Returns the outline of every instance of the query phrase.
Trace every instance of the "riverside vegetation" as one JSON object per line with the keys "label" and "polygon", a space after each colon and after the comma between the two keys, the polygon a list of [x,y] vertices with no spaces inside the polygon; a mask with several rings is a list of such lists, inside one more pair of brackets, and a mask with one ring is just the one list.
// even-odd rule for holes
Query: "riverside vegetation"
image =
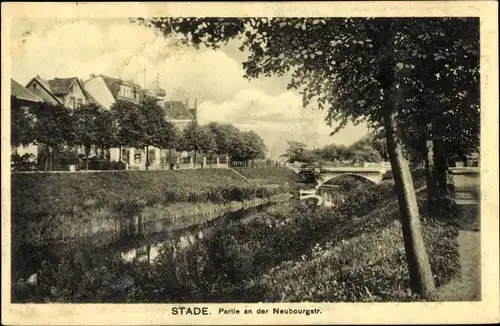
{"label": "riverside vegetation", "polygon": [[[42,259],[38,268],[35,286],[13,277],[13,302],[227,302],[362,301],[406,301],[423,299],[408,292],[409,275],[405,265],[405,256],[398,210],[387,210],[388,203],[396,201],[393,183],[387,182],[378,185],[364,185],[353,190],[343,203],[334,208],[321,208],[301,202],[292,202],[255,213],[243,223],[227,219],[219,219],[204,229],[204,236],[191,246],[181,248],[172,243],[164,244],[153,264],[139,261],[124,262],[117,252],[98,263],[86,263],[80,254],[84,247],[91,254],[99,249],[84,242],[62,246],[57,255]],[[91,197],[95,200],[93,214],[99,214],[99,208],[119,199],[128,200],[140,198],[145,201],[141,207],[150,207],[159,203],[171,203],[171,198],[182,198],[186,202],[207,202],[216,198],[230,200],[272,195],[295,188],[290,175],[282,168],[243,170],[244,177],[265,180],[268,174],[270,183],[282,182],[276,187],[267,187],[262,183],[244,183],[229,171],[189,171],[160,177],[160,172],[109,173],[96,176],[86,173],[80,183],[75,183],[77,175],[50,175],[49,179],[40,179],[48,176],[31,175],[13,176],[12,222],[13,230],[22,226],[22,219],[37,220],[49,219],[64,212],[66,219],[76,221],[82,217],[63,209],[78,207],[85,212],[85,204]],[[425,241],[435,281],[438,286],[446,283],[459,272],[457,236],[457,227],[446,220],[428,217],[425,213],[425,196],[419,193]],[[227,189],[235,186],[238,190],[221,190],[215,198],[213,188]],[[177,184],[166,182],[164,178],[179,179]],[[417,179],[415,183],[423,183],[422,179]]]}

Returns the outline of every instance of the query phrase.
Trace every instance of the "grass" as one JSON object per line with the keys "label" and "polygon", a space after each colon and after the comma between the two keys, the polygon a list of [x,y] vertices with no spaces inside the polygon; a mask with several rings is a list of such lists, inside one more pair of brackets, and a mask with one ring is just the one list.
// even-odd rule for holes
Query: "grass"
{"label": "grass", "polygon": [[18,270],[24,268],[31,251],[38,245],[81,238],[89,246],[96,249],[108,246],[123,236],[131,239],[139,234],[141,229],[153,229],[159,224],[166,229],[176,229],[202,223],[248,205],[267,202],[288,189],[283,186],[276,187],[245,183],[241,178],[231,171],[223,169],[171,171],[126,171],[99,173],[33,174],[12,174],[11,209],[11,231],[13,247],[14,264]]}
{"label": "grass", "polygon": [[[63,302],[289,302],[297,301],[374,302],[424,300],[409,293],[402,233],[397,211],[390,214],[373,214],[373,210],[383,207],[388,199],[395,196],[391,185],[382,185],[359,189],[340,207],[333,209],[305,205],[299,202],[292,206],[253,214],[253,218],[243,223],[222,220],[205,230],[204,237],[191,247],[181,248],[171,245],[164,247],[153,266],[136,262],[128,265],[117,261],[107,265],[103,270],[79,268],[62,261],[43,273],[41,289],[56,285],[54,292],[43,291],[23,293],[20,286],[19,295],[25,301],[59,300]],[[459,272],[456,226],[422,215],[424,238],[435,280],[438,286],[446,283]],[[125,277],[130,286],[116,290],[116,284],[122,284]],[[367,215],[365,206],[371,207]],[[78,285],[76,290],[72,290],[74,283]]]}
{"label": "grass", "polygon": [[276,192],[273,188],[263,186],[245,184],[237,175],[230,171],[222,169],[218,170],[162,171],[136,171],[97,173],[59,174],[13,174],[11,191],[12,197],[12,220],[16,222],[24,217],[33,220],[51,215],[64,215],[79,210],[98,209],[107,206],[112,206],[118,212],[134,209],[140,206],[152,206],[159,203],[192,202],[213,202],[218,203],[265,197]]}
{"label": "grass", "polygon": [[[219,220],[204,230],[204,237],[185,249],[169,243],[161,250],[154,266],[135,261],[129,265],[115,258],[102,265],[89,267],[72,256],[65,256],[51,264],[41,264],[38,284],[35,289],[24,284],[14,284],[17,301],[100,302],[287,302],[310,301],[359,302],[415,301],[424,299],[410,293],[401,228],[397,209],[386,210],[387,204],[396,201],[396,195],[391,181],[373,186],[364,186],[354,190],[344,203],[335,208],[317,207],[298,202],[289,207],[276,208],[252,214],[252,218],[238,224],[228,220]],[[431,218],[423,214],[422,220],[425,242],[436,284],[440,286],[447,283],[460,272],[456,227],[447,221]],[[129,197],[130,201],[123,202],[115,211],[134,215],[162,211],[163,207]],[[259,177],[268,182],[285,184],[288,177],[287,171],[272,169],[249,169],[241,169],[246,177]],[[154,188],[163,190],[161,181],[151,181]],[[244,188],[255,189],[262,186],[248,183]],[[419,194],[419,203],[424,203],[425,192]],[[94,207],[95,203],[88,202],[87,207]],[[423,182],[417,178],[415,187]]]}
{"label": "grass", "polygon": [[290,169],[285,167],[263,167],[259,168],[243,167],[237,167],[233,169],[238,172],[248,179],[259,182],[267,182],[271,183],[282,184],[287,183],[291,185],[296,185],[297,181],[297,174]]}

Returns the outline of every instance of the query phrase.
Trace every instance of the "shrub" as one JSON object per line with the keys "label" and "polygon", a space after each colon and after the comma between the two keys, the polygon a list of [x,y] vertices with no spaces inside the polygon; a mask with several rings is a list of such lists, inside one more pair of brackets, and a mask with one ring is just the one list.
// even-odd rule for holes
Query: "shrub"
{"label": "shrub", "polygon": [[[400,222],[397,214],[373,213],[365,214],[367,210],[360,202],[369,206],[368,212],[396,198],[391,183],[357,189],[344,204],[332,209],[306,205],[297,201],[290,210],[270,210],[255,214],[252,219],[243,223],[236,223],[224,219],[216,221],[204,231],[204,236],[192,246],[180,247],[171,242],[163,248],[154,266],[145,266],[138,262],[129,265],[118,261],[110,261],[100,269],[82,268],[62,261],[42,277],[44,283],[57,288],[54,294],[46,289],[38,294],[37,300],[61,298],[70,302],[118,302],[204,302],[227,301],[257,302],[262,301],[328,301],[365,302],[422,300],[408,291],[408,277]],[[457,229],[445,221],[430,218],[424,215],[422,221],[425,241],[436,283],[440,287],[459,272]],[[199,192],[190,192],[185,187],[171,192],[172,198],[190,200],[213,200],[217,198],[243,198],[269,195],[280,188],[235,187],[214,185]],[[117,204],[116,212],[140,210],[142,206],[130,195],[131,201]],[[157,181],[151,180],[150,186],[157,190]],[[171,190],[165,188],[162,195]]]}
{"label": "shrub", "polygon": [[[401,233],[401,227],[399,221],[393,221],[385,227],[361,234],[355,237],[344,239],[336,244],[328,243],[322,248],[318,245],[313,253],[312,258],[300,261],[286,262],[271,270],[259,280],[258,286],[251,290],[265,293],[264,301],[280,301],[284,302],[315,301],[348,302],[399,301],[422,300],[416,296],[412,296],[408,289],[409,282]],[[434,221],[425,221],[424,226],[424,233],[432,269],[437,287],[449,281],[459,270],[457,244],[453,227]]]}
{"label": "shrub", "polygon": [[27,153],[22,155],[16,154],[12,154],[11,157],[11,170],[14,171],[30,171],[35,170],[36,166],[36,158],[33,154]]}

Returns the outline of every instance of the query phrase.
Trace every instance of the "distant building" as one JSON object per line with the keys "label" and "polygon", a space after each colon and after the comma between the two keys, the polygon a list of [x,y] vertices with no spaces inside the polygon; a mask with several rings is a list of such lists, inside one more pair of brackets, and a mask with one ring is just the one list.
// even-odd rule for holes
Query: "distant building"
{"label": "distant building", "polygon": [[190,106],[190,102],[186,100],[185,102],[179,101],[165,101],[163,105],[165,112],[165,118],[170,121],[177,125],[181,130],[190,123],[197,120],[197,102],[195,101]]}
{"label": "distant building", "polygon": [[137,83],[103,75],[96,75],[92,74],[88,80],[83,83],[86,90],[100,105],[109,110],[114,103],[118,100],[127,100],[139,103],[141,99],[141,88]]}
{"label": "distant building", "polygon": [[[28,89],[23,86],[13,79],[11,79],[11,110],[17,110],[21,111],[25,114],[30,114],[30,111],[35,107],[41,104],[43,100],[35,94]],[[25,154],[32,154],[36,157],[38,153],[38,148],[37,144],[33,143],[28,145],[12,148],[12,153],[17,154],[21,156]]]}
{"label": "distant building", "polygon": [[[126,100],[139,104],[144,95],[153,96],[158,100],[159,104],[165,111],[165,119],[171,121],[182,129],[190,123],[197,120],[197,101],[188,101],[166,100],[167,95],[165,91],[159,87],[143,90],[137,83],[103,75],[96,75],[92,74],[88,80],[83,81],[76,77],[47,79],[42,78],[38,75],[30,80],[25,88],[12,79],[12,93],[18,105],[30,106],[39,103],[46,102],[72,109],[79,105],[91,102],[96,104],[108,111],[117,100]],[[127,163],[130,168],[137,169],[144,169],[146,164],[145,160],[146,156],[144,149],[122,148],[121,156],[118,148],[112,148],[102,153],[93,145],[89,156],[104,154],[109,155],[110,161],[117,161],[121,158],[122,162]],[[165,160],[168,155],[167,151],[149,147],[149,168],[157,168],[164,167]],[[25,149],[21,148],[16,149],[21,155],[27,151],[37,155],[39,146],[32,144]],[[77,150],[81,155],[85,150],[80,146]],[[180,156],[188,156],[186,152]]]}
{"label": "distant building", "polygon": [[[144,95],[148,95],[156,98],[159,104],[165,111],[165,118],[179,126],[181,129],[194,120],[196,120],[196,103],[190,107],[189,102],[175,101],[166,100],[167,95],[166,91],[158,86],[151,89],[143,89],[137,84],[131,81],[128,81],[100,74],[102,75],[91,75],[89,79],[83,83],[87,92],[104,108],[110,109],[117,100],[127,100],[135,103],[139,103]],[[131,169],[144,169],[146,164],[146,154],[144,149],[126,148],[122,148],[121,158]],[[149,147],[148,159],[150,168],[155,169],[163,166],[169,154],[167,151],[158,149],[153,147]],[[111,161],[118,161],[120,157],[119,148],[112,148],[109,152]],[[187,156],[185,152],[183,156]]]}
{"label": "distant building", "polygon": [[62,78],[56,78],[48,80],[44,79],[37,75],[36,77],[32,78],[26,87],[29,90],[44,101],[54,104],[62,105],[67,108],[74,109],[79,105],[87,103],[89,101],[95,101],[91,94],[86,91],[81,80],[76,77]]}

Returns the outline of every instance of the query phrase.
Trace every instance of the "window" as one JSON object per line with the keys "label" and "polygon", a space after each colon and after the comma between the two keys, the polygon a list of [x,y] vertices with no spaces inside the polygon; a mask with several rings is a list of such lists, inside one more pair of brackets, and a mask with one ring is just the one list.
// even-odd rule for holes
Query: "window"
{"label": "window", "polygon": [[150,149],[148,155],[148,160],[149,164],[155,164],[156,162],[156,153],[155,149]]}
{"label": "window", "polygon": [[83,104],[83,99],[82,98],[78,98],[77,101],[77,105],[80,106]]}

